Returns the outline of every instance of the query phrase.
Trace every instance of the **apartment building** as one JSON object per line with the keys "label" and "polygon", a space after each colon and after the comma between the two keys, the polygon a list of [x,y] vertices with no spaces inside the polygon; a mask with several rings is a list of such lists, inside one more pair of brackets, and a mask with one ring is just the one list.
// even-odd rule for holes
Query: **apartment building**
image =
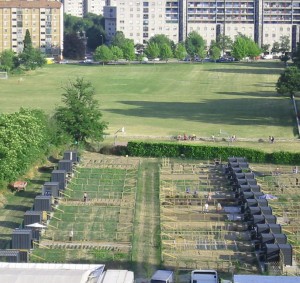
{"label": "apartment building", "polygon": [[72,15],[78,17],[83,17],[86,13],[91,13],[99,15],[103,15],[103,8],[106,4],[107,0],[62,0],[61,2],[63,3],[64,7],[64,13]]}
{"label": "apartment building", "polygon": [[31,35],[32,43],[35,48],[41,48],[42,51],[49,54],[60,55],[63,49],[63,11],[62,4],[58,1],[36,0],[27,1],[25,0],[0,0],[0,52],[7,49],[10,49],[16,52],[21,52],[23,49],[23,42],[27,28]]}
{"label": "apartment building", "polygon": [[281,36],[289,36],[291,40],[291,45],[294,49],[299,39],[300,15],[300,0],[147,0],[108,0],[104,8],[105,28],[108,38],[112,37],[116,31],[122,31],[127,38],[131,38],[137,43],[146,43],[154,34],[166,34],[173,42],[183,41],[191,31],[196,31],[205,39],[208,45],[220,34],[229,36],[233,39],[240,33],[250,37],[256,41],[259,45],[268,44],[272,45],[275,40],[279,42]]}

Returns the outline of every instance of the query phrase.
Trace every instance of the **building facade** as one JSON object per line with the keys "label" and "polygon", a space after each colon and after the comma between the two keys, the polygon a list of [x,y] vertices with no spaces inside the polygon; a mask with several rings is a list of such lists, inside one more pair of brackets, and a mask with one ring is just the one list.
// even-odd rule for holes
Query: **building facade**
{"label": "building facade", "polygon": [[103,9],[106,4],[107,6],[107,0],[62,0],[61,2],[63,3],[64,7],[64,13],[69,14],[73,16],[80,17],[82,17],[88,13],[92,13],[98,15],[103,15]]}
{"label": "building facade", "polygon": [[63,11],[62,4],[58,1],[36,0],[32,1],[18,0],[0,0],[0,52],[7,49],[10,49],[17,53],[23,51],[23,42],[27,29],[29,30],[32,42],[34,48],[39,48],[46,53],[59,56],[63,49]]}
{"label": "building facade", "polygon": [[228,36],[234,39],[236,35],[243,34],[253,39],[261,46],[265,44],[272,45],[275,41],[280,42],[280,36],[289,36],[292,48],[296,48],[296,42],[299,42],[300,12],[300,0],[147,0],[108,0],[104,8],[105,28],[108,38],[113,37],[116,31],[122,31],[125,35],[125,37],[133,39],[135,43],[146,43],[154,34],[165,34],[176,43],[185,40],[188,34],[193,31],[198,32],[206,41],[208,46],[220,34]]}

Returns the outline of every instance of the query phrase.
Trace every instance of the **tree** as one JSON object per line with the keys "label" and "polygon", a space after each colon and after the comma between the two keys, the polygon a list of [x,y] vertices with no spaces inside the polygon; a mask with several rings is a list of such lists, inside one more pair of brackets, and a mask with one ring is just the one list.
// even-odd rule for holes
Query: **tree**
{"label": "tree", "polygon": [[124,58],[129,62],[134,60],[135,58],[135,54],[134,41],[130,39],[125,39],[123,46],[121,47],[123,54]]}
{"label": "tree", "polygon": [[122,49],[125,43],[126,39],[124,33],[121,31],[117,31],[113,38],[112,37],[111,43],[113,46],[117,46]]}
{"label": "tree", "polygon": [[113,59],[116,63],[119,59],[123,58],[123,52],[119,47],[115,46],[111,46],[110,51],[111,49],[112,57],[112,61]]}
{"label": "tree", "polygon": [[247,55],[251,58],[253,59],[254,58],[258,57],[261,53],[262,52],[260,48],[258,46],[252,39],[248,38],[247,39],[248,54]]}
{"label": "tree", "polygon": [[154,59],[158,57],[159,55],[160,50],[158,45],[155,43],[148,43],[146,48],[145,51],[146,54],[149,58]]}
{"label": "tree", "polygon": [[214,47],[213,45],[211,49],[210,47],[210,55],[211,59],[213,59],[216,63],[216,60],[220,58],[221,54],[221,51],[219,47],[215,45]]}
{"label": "tree", "polygon": [[263,53],[269,53],[270,47],[272,45],[268,44],[263,44],[261,47]]}
{"label": "tree", "polygon": [[290,51],[291,46],[290,45],[290,37],[288,36],[281,36],[280,39],[280,51],[284,54],[289,51]]}
{"label": "tree", "polygon": [[169,59],[173,57],[173,53],[170,46],[166,43],[162,45],[160,49],[160,58],[161,60],[165,60],[166,62],[167,63]]}
{"label": "tree", "polygon": [[278,42],[274,42],[272,47],[271,52],[275,53],[279,53],[280,51],[280,43]]}
{"label": "tree", "polygon": [[241,35],[238,35],[235,40],[233,44],[232,52],[233,58],[234,56],[237,60],[241,60],[244,58],[248,55],[248,50],[247,41],[245,40],[245,36]]}
{"label": "tree", "polygon": [[293,96],[296,92],[300,91],[300,70],[296,67],[292,66],[294,67],[289,67],[285,69],[285,70],[280,76],[278,80],[276,85],[276,89],[279,94]]}
{"label": "tree", "polygon": [[99,108],[99,102],[94,98],[95,94],[95,90],[90,82],[86,81],[82,78],[77,78],[76,80],[70,81],[67,85],[63,87],[64,92],[62,95],[62,102],[65,104],[56,108],[54,117],[61,128],[73,138],[75,143],[86,142],[89,140],[103,140],[104,130],[107,129],[107,123],[102,120],[102,114]]}
{"label": "tree", "polygon": [[39,49],[37,49],[33,48],[33,47],[29,30],[27,28],[26,33],[23,42],[24,46],[23,50],[19,55],[18,57],[20,65],[26,70],[33,70],[37,68],[37,67],[41,67],[46,64],[46,61],[44,56]]}
{"label": "tree", "polygon": [[206,48],[203,46],[201,46],[198,51],[196,55],[198,56],[201,61],[202,63],[205,58],[206,58],[207,54]]}
{"label": "tree", "polygon": [[108,46],[104,45],[100,45],[102,46],[97,47],[94,54],[94,60],[97,61],[102,61],[103,65],[105,64],[103,63],[107,63],[113,59],[113,55],[111,50]]}
{"label": "tree", "polygon": [[28,50],[29,50],[33,49],[31,37],[30,33],[28,29],[26,29],[25,38],[24,36],[23,44],[24,46],[23,51]]}
{"label": "tree", "polygon": [[158,57],[160,57],[162,60],[162,52],[164,52],[166,51],[161,49],[165,48],[164,49],[166,48],[166,45],[170,47],[172,54],[174,49],[175,51],[175,45],[173,41],[169,39],[166,35],[162,34],[157,34],[150,38],[148,42],[149,44],[154,43],[156,43],[158,46],[160,51]]}
{"label": "tree", "polygon": [[12,50],[4,50],[0,55],[0,69],[3,71],[10,72],[18,66],[18,62],[17,58],[15,54]]}
{"label": "tree", "polygon": [[83,40],[78,37],[77,33],[73,32],[75,33],[65,34],[64,37],[64,48],[63,53],[64,57],[72,59],[77,60],[83,59],[85,56],[85,46]]}
{"label": "tree", "polygon": [[233,43],[232,39],[228,36],[221,34],[219,34],[216,39],[216,42],[218,47],[223,53],[224,55],[226,52],[226,50],[231,50],[232,48]]}
{"label": "tree", "polygon": [[184,60],[186,58],[187,54],[186,47],[185,49],[185,44],[181,42],[177,44],[175,49],[174,54],[175,58],[177,58],[179,60]]}
{"label": "tree", "polygon": [[205,48],[205,44],[206,44],[203,38],[195,31],[194,31],[190,33],[189,33],[186,39],[185,44],[185,45],[187,52],[193,60],[194,60],[197,55],[199,55],[199,51],[204,50]]}

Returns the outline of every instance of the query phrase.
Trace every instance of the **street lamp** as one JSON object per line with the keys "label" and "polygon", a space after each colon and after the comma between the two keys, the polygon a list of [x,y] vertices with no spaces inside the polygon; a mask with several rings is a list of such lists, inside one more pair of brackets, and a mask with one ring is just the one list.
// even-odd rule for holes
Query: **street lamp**
{"label": "street lamp", "polygon": [[103,45],[103,36],[104,35],[100,34],[101,40],[101,45]]}
{"label": "street lamp", "polygon": [[117,133],[121,132],[124,133],[125,133],[125,127],[123,127],[121,128],[115,132],[114,137],[114,146],[116,146],[117,137]]}

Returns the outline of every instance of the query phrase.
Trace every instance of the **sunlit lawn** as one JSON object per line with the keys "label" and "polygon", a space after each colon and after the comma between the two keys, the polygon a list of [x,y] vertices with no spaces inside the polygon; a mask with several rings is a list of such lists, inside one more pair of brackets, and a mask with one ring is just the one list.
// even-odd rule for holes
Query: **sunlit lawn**
{"label": "sunlit lawn", "polygon": [[61,87],[71,80],[79,76],[91,81],[96,90],[96,96],[100,101],[104,120],[109,122],[108,134],[112,134],[124,126],[127,136],[141,135],[158,136],[176,135],[185,133],[205,137],[216,135],[221,131],[225,136],[233,134],[245,138],[266,138],[270,135],[280,138],[294,139],[295,130],[295,121],[292,105],[289,99],[278,96],[275,90],[275,84],[282,69],[282,62],[258,62],[254,63],[239,63],[217,64],[213,63],[181,64],[139,64],[106,66],[98,65],[91,66],[75,65],[49,65],[42,69],[21,76],[11,77],[7,80],[1,80],[0,111],[5,112],[17,111],[20,107],[40,108],[51,114],[57,104],[61,104],[60,100],[62,91]]}

